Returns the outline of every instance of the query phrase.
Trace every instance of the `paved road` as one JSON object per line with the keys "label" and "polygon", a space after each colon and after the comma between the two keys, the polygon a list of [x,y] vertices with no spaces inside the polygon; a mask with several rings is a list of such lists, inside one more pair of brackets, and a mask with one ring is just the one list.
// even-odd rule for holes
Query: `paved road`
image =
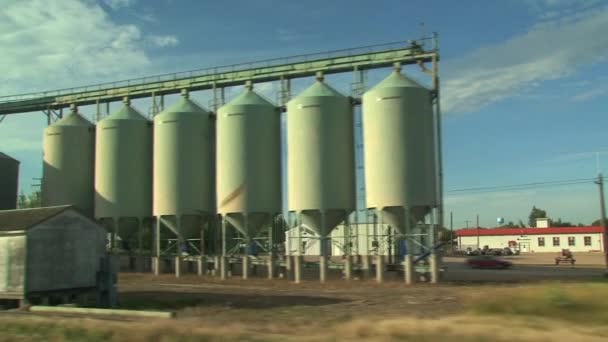
{"label": "paved road", "polygon": [[452,261],[444,260],[444,264],[445,270],[442,276],[442,281],[467,282],[514,282],[529,281],[552,280],[583,280],[603,277],[604,269],[600,267],[585,267],[565,265],[556,266],[552,265],[535,265],[517,264],[515,260],[513,268],[500,270],[496,269],[473,269],[465,265],[463,261]]}

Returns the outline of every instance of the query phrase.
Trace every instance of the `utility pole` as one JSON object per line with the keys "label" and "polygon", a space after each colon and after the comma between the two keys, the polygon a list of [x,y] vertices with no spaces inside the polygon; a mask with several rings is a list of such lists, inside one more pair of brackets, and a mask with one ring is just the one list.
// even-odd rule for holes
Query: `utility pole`
{"label": "utility pole", "polygon": [[600,202],[601,220],[601,224],[604,229],[603,236],[603,247],[605,259],[605,264],[608,273],[608,250],[607,245],[608,241],[606,216],[604,199],[603,182],[603,177],[601,173],[598,174],[598,179],[595,183],[598,185],[599,189]]}
{"label": "utility pole", "polygon": [[465,220],[467,230],[469,227],[469,223],[470,221],[469,220]]}
{"label": "utility pole", "polygon": [[452,251],[454,250],[453,245],[454,236],[453,233],[453,212],[450,212],[450,248]]}
{"label": "utility pole", "polygon": [[479,218],[479,214],[477,214],[476,217],[476,221],[477,237],[477,247],[480,248],[480,239],[479,232],[480,234]]}

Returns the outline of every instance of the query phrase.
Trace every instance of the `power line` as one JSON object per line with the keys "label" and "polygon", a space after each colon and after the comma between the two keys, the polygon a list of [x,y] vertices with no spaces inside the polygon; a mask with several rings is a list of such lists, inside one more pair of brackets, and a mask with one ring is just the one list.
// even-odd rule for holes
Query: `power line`
{"label": "power line", "polygon": [[589,183],[595,180],[594,178],[587,178],[585,179],[573,179],[569,180],[553,181],[539,182],[497,186],[483,187],[468,188],[449,190],[445,192],[449,193],[472,193],[495,192],[505,191],[522,190],[545,187],[557,186],[572,185]]}

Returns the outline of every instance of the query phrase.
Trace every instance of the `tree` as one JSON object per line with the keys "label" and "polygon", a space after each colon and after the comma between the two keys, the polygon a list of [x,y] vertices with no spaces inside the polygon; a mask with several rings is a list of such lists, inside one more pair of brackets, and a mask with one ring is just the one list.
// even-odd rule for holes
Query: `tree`
{"label": "tree", "polygon": [[510,221],[508,222],[501,227],[508,228],[518,228],[518,225],[513,222],[514,221]]}
{"label": "tree", "polygon": [[519,223],[519,228],[526,228],[526,226],[522,220],[520,218]]}
{"label": "tree", "polygon": [[547,216],[546,211],[541,209],[534,206],[533,207],[529,216],[529,226],[532,227],[536,227],[536,219],[542,218],[546,218]]}
{"label": "tree", "polygon": [[554,227],[570,227],[575,226],[570,222],[566,221],[562,221],[561,218],[557,218],[559,219],[556,221],[551,220],[551,226]]}
{"label": "tree", "polygon": [[598,219],[594,221],[590,224],[593,226],[602,226],[602,224],[601,219]]}
{"label": "tree", "polygon": [[450,240],[455,238],[455,233],[452,232],[448,229],[444,227],[442,227],[438,229],[438,237],[441,242],[449,243]]}
{"label": "tree", "polygon": [[32,208],[41,207],[41,191],[39,190],[35,190],[35,191],[27,195],[22,192],[20,194],[18,200],[18,208],[22,209],[25,208]]}

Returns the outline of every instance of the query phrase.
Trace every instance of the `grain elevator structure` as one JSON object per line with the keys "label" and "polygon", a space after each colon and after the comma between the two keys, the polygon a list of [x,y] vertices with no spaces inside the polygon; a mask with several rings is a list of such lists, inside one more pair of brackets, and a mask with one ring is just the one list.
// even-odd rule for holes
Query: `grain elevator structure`
{"label": "grain elevator structure", "polygon": [[[402,270],[406,284],[422,279],[438,282],[440,261],[437,228],[443,226],[441,132],[437,35],[419,40],[342,50],[176,73],[37,94],[25,94],[0,99],[0,116],[41,110],[47,115],[49,126],[44,130],[42,202],[46,206],[72,205],[104,225],[111,235],[110,251],[118,255],[133,254],[151,259],[153,273],[214,275],[224,279],[233,276],[254,277],[261,266],[269,278],[279,276],[299,284],[312,274],[322,282],[338,277],[348,280],[370,276],[382,283],[385,272]],[[224,104],[225,89],[245,86],[236,96]],[[368,88],[367,73],[372,70],[383,80]],[[415,67],[431,78],[430,82],[414,80]],[[165,96],[180,94],[176,102],[165,109]],[[122,102],[122,108],[109,116],[110,109],[110,103]],[[332,75],[351,73],[354,80],[348,81]],[[77,108],[89,112],[95,123],[84,118]],[[268,83],[277,99],[268,100]],[[210,101],[207,110],[198,104],[201,99]],[[63,118],[64,108],[71,108],[70,114]]]}

